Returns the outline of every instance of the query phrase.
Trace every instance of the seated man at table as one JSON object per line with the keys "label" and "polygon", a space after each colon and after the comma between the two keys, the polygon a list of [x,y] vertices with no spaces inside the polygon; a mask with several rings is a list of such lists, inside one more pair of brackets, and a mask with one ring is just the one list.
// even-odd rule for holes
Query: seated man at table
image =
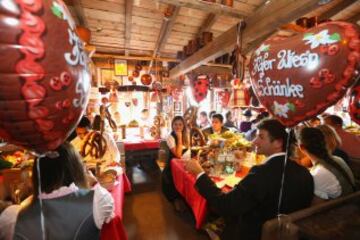
{"label": "seated man at table", "polygon": [[222,115],[220,114],[213,114],[211,118],[211,126],[207,128],[203,129],[203,133],[206,139],[207,140],[208,140],[208,136],[215,133],[220,134],[225,132],[228,131],[228,128],[224,127],[223,124],[224,119]]}
{"label": "seated man at table", "polygon": [[77,136],[71,143],[79,152],[83,158],[86,166],[91,169],[95,169],[97,163],[101,163],[101,167],[100,171],[101,173],[108,172],[108,173],[113,172],[118,175],[122,173],[120,165],[120,154],[118,149],[114,140],[109,134],[103,133],[95,129],[91,130],[92,126],[90,120],[84,116],[80,121],[76,129]]}
{"label": "seated man at table", "polygon": [[221,235],[221,239],[231,240],[232,239],[247,239],[256,240],[261,238],[261,228],[264,222],[280,214],[287,214],[309,206],[313,198],[313,178],[307,169],[290,160],[286,164],[285,178],[280,209],[278,207],[281,184],[284,166],[287,134],[284,127],[279,121],[271,119],[267,119],[259,122],[257,136],[253,143],[257,148],[257,153],[267,155],[264,164],[251,168],[247,176],[231,191],[227,193],[222,192],[204,172],[197,160],[185,161],[185,168],[197,177],[195,185],[198,191],[209,203],[209,207],[225,218],[226,224],[224,231]]}

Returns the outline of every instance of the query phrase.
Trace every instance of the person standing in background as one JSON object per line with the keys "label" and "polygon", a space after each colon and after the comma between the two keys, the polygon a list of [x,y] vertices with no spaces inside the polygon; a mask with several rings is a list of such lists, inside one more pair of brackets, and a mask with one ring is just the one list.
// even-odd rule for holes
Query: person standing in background
{"label": "person standing in background", "polygon": [[236,125],[235,127],[234,122],[233,116],[231,111],[228,111],[225,116],[226,116],[226,121],[224,125],[225,127],[230,128],[235,128],[236,130]]}
{"label": "person standing in background", "polygon": [[199,126],[201,129],[204,128],[208,127],[210,124],[209,119],[208,121],[207,113],[205,111],[201,111],[203,112],[200,112],[199,117]]}
{"label": "person standing in background", "polygon": [[251,129],[252,127],[252,122],[250,120],[252,116],[251,110],[249,109],[248,109],[244,112],[243,116],[245,117],[245,121],[241,121],[240,125],[239,129],[240,127],[240,132],[245,133]]}
{"label": "person standing in background", "polygon": [[217,134],[221,134],[229,130],[227,129],[229,128],[224,127],[223,124],[224,119],[222,115],[220,114],[214,114],[212,117],[211,122],[211,126],[203,130],[203,133],[206,140],[208,140],[208,136],[215,133]]}

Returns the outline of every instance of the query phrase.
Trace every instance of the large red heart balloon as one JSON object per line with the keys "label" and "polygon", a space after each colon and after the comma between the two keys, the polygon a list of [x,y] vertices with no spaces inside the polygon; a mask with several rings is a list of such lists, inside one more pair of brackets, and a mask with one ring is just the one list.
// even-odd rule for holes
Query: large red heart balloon
{"label": "large red heart balloon", "polygon": [[349,112],[351,119],[359,125],[360,125],[360,79],[359,81],[355,87],[351,90],[351,94],[349,106]]}
{"label": "large red heart balloon", "polygon": [[198,103],[205,99],[207,95],[209,87],[209,80],[207,76],[205,75],[198,75],[192,82],[192,91],[194,98]]}
{"label": "large red heart balloon", "polygon": [[254,53],[251,59],[250,68],[251,81],[256,95],[261,103],[269,112],[286,126],[290,127],[295,125],[300,122],[317,115],[336,102],[344,95],[348,87],[354,83],[355,78],[359,73],[360,46],[359,29],[353,24],[342,22],[329,22],[320,25],[296,36],[289,38],[271,38],[265,41]]}
{"label": "large red heart balloon", "polygon": [[0,137],[12,143],[41,152],[55,149],[64,141],[74,128],[82,114],[87,103],[90,86],[90,74],[88,68],[88,59],[83,48],[83,44],[75,33],[76,26],[65,4],[60,0],[13,0],[0,3],[0,121]]}

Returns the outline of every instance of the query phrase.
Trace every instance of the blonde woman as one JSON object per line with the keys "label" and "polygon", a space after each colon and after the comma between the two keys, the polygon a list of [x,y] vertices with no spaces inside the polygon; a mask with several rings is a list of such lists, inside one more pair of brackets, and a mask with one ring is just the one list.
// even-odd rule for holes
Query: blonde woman
{"label": "blonde woman", "polygon": [[326,140],[327,147],[332,155],[337,156],[341,158],[348,164],[349,162],[349,156],[343,151],[339,148],[341,145],[342,144],[341,139],[336,132],[331,126],[327,125],[320,125],[316,127],[321,130],[325,137],[325,142]]}

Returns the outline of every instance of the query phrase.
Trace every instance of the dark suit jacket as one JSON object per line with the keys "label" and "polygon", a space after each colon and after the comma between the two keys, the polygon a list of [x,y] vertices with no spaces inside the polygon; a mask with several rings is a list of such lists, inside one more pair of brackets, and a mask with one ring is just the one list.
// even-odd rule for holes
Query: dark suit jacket
{"label": "dark suit jacket", "polygon": [[[249,173],[231,192],[223,193],[212,181],[206,174],[201,175],[196,182],[196,186],[200,194],[208,201],[210,208],[214,209],[217,213],[225,218],[226,226],[221,238],[225,240],[236,239],[246,240],[260,239],[261,235],[261,228],[263,223],[277,215],[278,203],[282,175],[285,155],[273,157],[263,164],[252,168]],[[281,213],[289,213],[309,206],[313,197],[313,178],[307,169],[290,160],[289,160],[286,167],[286,171]]]}

